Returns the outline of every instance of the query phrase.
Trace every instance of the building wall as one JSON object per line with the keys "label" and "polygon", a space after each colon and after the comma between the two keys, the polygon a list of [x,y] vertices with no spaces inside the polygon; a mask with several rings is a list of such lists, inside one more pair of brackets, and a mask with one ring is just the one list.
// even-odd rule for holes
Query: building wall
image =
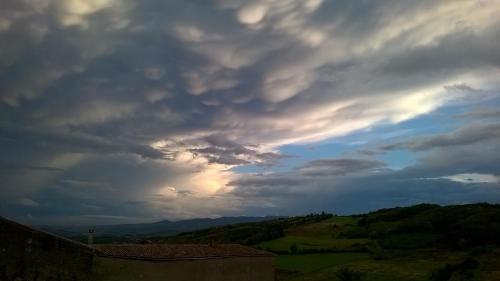
{"label": "building wall", "polygon": [[0,218],[0,281],[7,281],[87,281],[91,278],[90,274],[93,261],[93,254],[91,250],[82,245],[41,232],[29,228]]}
{"label": "building wall", "polygon": [[120,259],[97,257],[94,261],[94,281],[257,281],[274,281],[274,258],[270,257],[238,258],[215,259],[201,260],[173,261],[149,261]]}

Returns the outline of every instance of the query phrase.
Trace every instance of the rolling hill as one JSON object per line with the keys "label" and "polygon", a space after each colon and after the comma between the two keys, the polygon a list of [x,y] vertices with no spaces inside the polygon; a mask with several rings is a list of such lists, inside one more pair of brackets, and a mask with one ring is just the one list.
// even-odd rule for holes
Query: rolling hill
{"label": "rolling hill", "polygon": [[184,232],[226,225],[242,223],[255,222],[277,219],[279,217],[266,216],[268,217],[249,217],[242,216],[238,217],[203,218],[186,220],[172,221],[165,220],[153,223],[127,224],[92,226],[42,226],[38,228],[69,238],[81,241],[86,241],[87,234],[89,229],[95,229],[95,239],[96,243],[121,242],[126,242],[131,240],[140,239],[147,237],[173,235]]}
{"label": "rolling hill", "polygon": [[158,243],[206,243],[210,241],[248,244],[278,254],[276,262],[278,280],[295,281],[315,280],[322,281],[353,281],[357,280],[384,281],[395,280],[406,281],[482,280],[486,281],[500,280],[500,205],[478,204],[447,206],[422,204],[414,206],[384,209],[366,214],[350,216],[338,216],[326,214],[316,214],[265,221],[223,226],[183,233],[168,237],[155,237],[151,240]]}

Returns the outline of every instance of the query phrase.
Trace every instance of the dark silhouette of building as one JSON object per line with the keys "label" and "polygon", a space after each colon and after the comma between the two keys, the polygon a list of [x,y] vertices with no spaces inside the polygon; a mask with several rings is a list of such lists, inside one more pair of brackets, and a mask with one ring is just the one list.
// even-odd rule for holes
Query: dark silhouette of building
{"label": "dark silhouette of building", "polygon": [[216,244],[204,245],[200,244],[180,245],[158,244],[123,244],[101,245],[97,244],[87,245],[49,233],[31,228],[0,217],[0,280],[46,281],[51,280],[70,281],[128,281],[165,281],[227,281],[231,280],[246,281],[271,281],[275,280],[274,263],[274,255],[270,253],[245,246],[234,244]]}

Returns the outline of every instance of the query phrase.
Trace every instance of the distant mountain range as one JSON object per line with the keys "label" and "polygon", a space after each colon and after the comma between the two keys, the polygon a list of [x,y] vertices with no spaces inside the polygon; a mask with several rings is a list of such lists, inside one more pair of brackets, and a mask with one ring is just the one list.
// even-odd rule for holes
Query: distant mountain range
{"label": "distant mountain range", "polygon": [[208,228],[233,224],[253,222],[258,222],[282,218],[277,216],[253,217],[240,216],[240,217],[203,218],[175,221],[171,221],[165,220],[152,223],[126,224],[93,226],[42,226],[38,228],[63,236],[71,238],[77,237],[86,236],[90,228],[95,229],[95,236],[132,236],[139,237],[162,236],[174,235],[179,233],[198,230]]}

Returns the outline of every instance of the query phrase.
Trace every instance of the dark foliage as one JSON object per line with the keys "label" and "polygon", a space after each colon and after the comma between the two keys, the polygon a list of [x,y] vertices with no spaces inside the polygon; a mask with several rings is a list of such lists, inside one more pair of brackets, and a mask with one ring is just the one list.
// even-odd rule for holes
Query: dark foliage
{"label": "dark foliage", "polygon": [[178,235],[164,238],[156,238],[156,242],[177,243],[207,243],[212,241],[216,241],[222,243],[235,243],[249,245],[254,245],[260,242],[276,239],[284,236],[284,229],[293,226],[317,222],[333,217],[331,214],[322,213],[320,214],[311,214],[300,217],[283,218],[261,222],[237,224],[219,227],[210,228],[202,230],[182,233]]}
{"label": "dark foliage", "polygon": [[357,281],[361,280],[361,273],[345,267],[341,267],[336,273],[338,280],[343,281]]}
{"label": "dark foliage", "polygon": [[[340,234],[339,238],[368,238],[377,239],[384,248],[407,249],[442,246],[456,248],[465,248],[488,245],[500,245],[500,205],[480,203],[467,205],[447,206],[441,207],[437,205],[424,204],[408,207],[401,207],[381,210],[367,214],[359,220],[358,225],[347,229]],[[380,224],[389,225],[381,230]]]}
{"label": "dark foliage", "polygon": [[365,223],[370,224],[379,221],[398,221],[409,218],[414,217],[419,214],[425,211],[432,210],[440,207],[439,205],[429,204],[421,204],[408,207],[399,207],[386,209],[382,209],[369,213],[365,218]]}
{"label": "dark foliage", "polygon": [[445,281],[450,280],[454,275],[458,276],[459,280],[473,280],[474,276],[474,270],[480,267],[479,262],[473,258],[469,257],[460,263],[456,264],[448,264],[441,268],[433,272],[430,279],[433,281]]}

